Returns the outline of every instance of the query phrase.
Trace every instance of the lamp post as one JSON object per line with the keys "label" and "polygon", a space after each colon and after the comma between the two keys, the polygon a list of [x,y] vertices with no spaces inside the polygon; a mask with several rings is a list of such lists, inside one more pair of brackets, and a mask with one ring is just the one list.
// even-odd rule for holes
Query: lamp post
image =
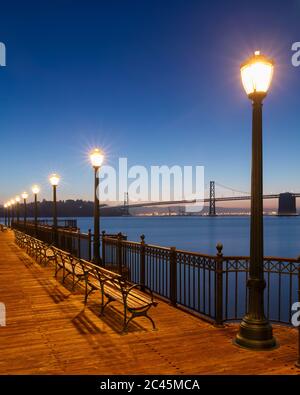
{"label": "lamp post", "polygon": [[18,196],[15,197],[16,205],[16,212],[17,224],[19,224],[19,209],[20,197]]}
{"label": "lamp post", "polygon": [[4,223],[6,227],[7,225],[7,205],[5,202],[4,207]]}
{"label": "lamp post", "polygon": [[11,211],[11,207],[10,209],[11,205],[10,202],[7,202],[7,223],[8,227],[10,227]]}
{"label": "lamp post", "polygon": [[13,225],[14,219],[14,210],[15,200],[13,199],[10,200],[11,208],[11,225]]}
{"label": "lamp post", "polygon": [[53,240],[55,245],[57,245],[58,240],[57,225],[57,202],[56,197],[57,185],[59,184],[60,178],[57,174],[54,173],[49,176],[49,180],[53,188]]}
{"label": "lamp post", "polygon": [[100,220],[99,199],[98,192],[99,182],[99,178],[98,173],[101,166],[103,162],[104,156],[102,152],[99,148],[95,148],[90,154],[90,160],[92,165],[94,169],[94,232],[93,255],[93,259],[94,263],[99,264],[101,263],[100,254]]}
{"label": "lamp post", "polygon": [[21,196],[22,196],[24,205],[24,227],[26,230],[27,214],[27,202],[28,194],[27,192],[23,192]]}
{"label": "lamp post", "polygon": [[262,104],[263,100],[266,96],[272,80],[274,64],[273,61],[256,51],[253,56],[241,65],[241,72],[242,82],[247,95],[252,102],[253,111],[252,122],[252,161],[251,184],[251,218],[250,241],[250,257],[249,278],[247,285],[249,293],[247,313],[242,320],[235,342],[238,345],[246,348],[258,350],[270,349],[276,347],[276,341],[273,335],[272,327],[265,315],[264,310],[264,290],[266,285],[264,277],[263,225],[263,164],[262,141]]}
{"label": "lamp post", "polygon": [[32,190],[32,191],[34,195],[34,218],[35,232],[35,236],[37,236],[37,222],[38,214],[37,199],[37,195],[40,191],[40,189],[38,185],[33,185]]}

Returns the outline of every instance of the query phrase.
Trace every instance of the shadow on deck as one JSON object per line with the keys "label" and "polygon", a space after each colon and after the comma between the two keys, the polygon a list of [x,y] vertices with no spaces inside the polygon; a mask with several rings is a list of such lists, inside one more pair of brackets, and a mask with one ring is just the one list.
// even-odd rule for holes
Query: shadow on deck
{"label": "shadow on deck", "polygon": [[6,327],[0,327],[0,374],[300,374],[300,370],[294,366],[297,356],[297,331],[289,327],[274,326],[274,332],[280,343],[281,347],[273,351],[263,352],[254,352],[241,349],[231,344],[237,330],[237,324],[231,324],[222,329],[216,328],[207,323],[164,302],[159,301],[158,307],[150,310],[150,315],[154,318],[158,331],[152,331],[151,325],[147,319],[142,318],[132,322],[126,335],[120,334],[123,320],[122,307],[116,303],[108,307],[103,317],[99,317],[99,297],[97,293],[90,297],[88,305],[84,309],[82,289],[78,288],[72,293],[68,283],[63,285],[53,277],[54,272],[53,267],[43,267],[36,263],[14,244],[12,232],[0,233],[0,301],[6,305],[7,317]]}

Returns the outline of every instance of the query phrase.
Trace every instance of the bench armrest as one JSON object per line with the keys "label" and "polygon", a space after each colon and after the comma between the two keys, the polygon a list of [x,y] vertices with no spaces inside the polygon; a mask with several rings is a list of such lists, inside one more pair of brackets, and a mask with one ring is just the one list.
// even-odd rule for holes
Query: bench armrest
{"label": "bench armrest", "polygon": [[[148,287],[144,285],[140,284],[133,284],[133,285],[129,287],[126,291],[125,298],[125,300],[126,302],[127,298],[132,290],[137,289],[143,292],[151,298],[151,303],[147,304],[156,306],[157,304],[158,303],[154,302],[154,298],[152,290]],[[146,291],[148,292],[145,292]]]}

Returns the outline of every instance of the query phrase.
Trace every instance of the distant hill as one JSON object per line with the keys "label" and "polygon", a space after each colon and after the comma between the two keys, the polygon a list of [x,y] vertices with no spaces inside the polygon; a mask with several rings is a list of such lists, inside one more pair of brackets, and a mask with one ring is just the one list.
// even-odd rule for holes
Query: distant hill
{"label": "distant hill", "polygon": [[[62,201],[57,201],[57,213],[58,217],[90,217],[94,215],[94,202],[90,201],[78,200],[66,200]],[[51,217],[53,214],[53,202],[51,201],[44,200],[38,203],[38,215],[41,217]],[[123,214],[123,209],[112,209],[105,205],[100,205],[100,215],[105,216],[119,216]],[[27,203],[27,217],[34,217],[34,203]],[[20,204],[20,216],[23,217],[23,204]],[[0,212],[0,216],[4,217],[4,210],[1,206]],[[105,210],[102,209],[105,207]]]}

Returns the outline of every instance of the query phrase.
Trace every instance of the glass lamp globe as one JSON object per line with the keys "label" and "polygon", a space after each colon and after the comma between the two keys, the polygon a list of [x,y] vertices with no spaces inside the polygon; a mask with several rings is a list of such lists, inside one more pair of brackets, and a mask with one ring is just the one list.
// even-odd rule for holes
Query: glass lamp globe
{"label": "glass lamp globe", "polygon": [[40,189],[38,185],[33,185],[32,190],[32,191],[34,194],[38,194],[40,191]]}
{"label": "glass lamp globe", "polygon": [[261,54],[260,51],[255,51],[254,55],[249,58],[242,64],[240,69],[242,82],[246,93],[250,99],[254,99],[257,97],[262,97],[262,98],[266,96],[272,81],[274,66],[274,61]]}
{"label": "glass lamp globe", "polygon": [[101,167],[102,164],[104,159],[104,155],[102,151],[98,148],[95,148],[90,154],[90,160],[94,168],[98,168]]}
{"label": "glass lamp globe", "polygon": [[23,192],[22,195],[21,195],[24,200],[28,198],[28,193],[27,192]]}
{"label": "glass lamp globe", "polygon": [[49,176],[49,180],[52,186],[56,186],[58,185],[60,180],[60,176],[57,174],[54,173]]}

